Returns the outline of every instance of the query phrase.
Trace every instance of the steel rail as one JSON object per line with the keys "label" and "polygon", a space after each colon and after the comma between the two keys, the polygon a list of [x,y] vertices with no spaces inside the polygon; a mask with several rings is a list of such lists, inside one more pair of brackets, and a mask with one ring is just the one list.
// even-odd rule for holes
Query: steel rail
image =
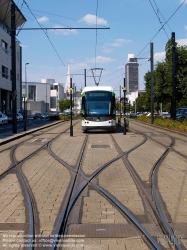
{"label": "steel rail", "polygon": [[[60,217],[58,221],[56,229],[54,234],[53,243],[52,247],[49,249],[55,249],[58,244],[58,241],[61,234],[64,235],[64,234],[66,227],[68,216],[68,212],[70,204],[71,204],[71,200],[77,177],[78,172],[85,147],[88,139],[88,135],[87,134],[82,145],[81,150],[76,164],[76,168],[74,170],[75,175],[74,176],[69,187],[69,191],[67,197],[68,197],[65,203],[65,208],[61,213]],[[49,152],[51,152],[53,153],[51,149],[51,143],[49,143],[48,148]],[[67,164],[65,165],[69,167],[69,164]],[[54,158],[54,156],[56,155],[52,154]]]}
{"label": "steel rail", "polygon": [[[129,168],[129,170],[133,175],[142,191],[144,194],[156,217],[164,233],[168,236],[170,240],[169,243],[174,245],[175,246],[177,250],[182,250],[181,246],[179,245],[177,240],[172,229],[169,225],[165,217],[160,205],[158,196],[157,185],[156,186],[157,179],[157,175],[159,167],[161,163],[165,158],[173,146],[173,141],[172,137],[168,135],[170,138],[172,142],[171,143],[167,148],[165,145],[165,149],[166,148],[164,152],[160,157],[153,167],[152,170],[151,177],[151,181],[152,185],[151,186],[152,196],[154,200],[156,207],[157,210],[155,210],[155,205],[154,207],[153,201],[150,200],[147,194],[147,193],[143,187],[139,178],[139,175],[138,177],[136,172],[135,172],[133,167],[126,157],[124,159],[131,168]],[[152,129],[153,131],[155,130],[153,129]],[[138,131],[136,130],[135,130],[136,132]],[[154,142],[156,142],[155,139]],[[121,151],[120,147],[119,148]]]}
{"label": "steel rail", "polygon": [[[125,152],[113,159],[108,162],[102,166],[89,177],[86,177],[83,173],[79,171],[77,174],[78,174],[86,180],[83,183],[74,194],[69,204],[68,209],[66,206],[63,210],[61,214],[61,217],[58,223],[57,228],[58,228],[55,232],[55,238],[53,239],[53,243],[55,243],[51,246],[50,250],[52,250],[56,249],[58,243],[59,235],[60,229],[59,231],[60,226],[64,219],[66,213],[67,220],[69,215],[75,203],[79,196],[88,184],[90,183],[95,186],[97,184],[93,184],[93,179],[102,171],[108,166],[114,162],[121,158],[125,155],[136,149],[136,148],[140,146],[147,140],[146,136],[144,136],[144,140],[140,143],[131,149],[126,152]],[[140,226],[139,228],[139,224],[130,212],[126,213],[126,211],[128,211],[125,207],[120,204],[120,207],[119,205],[117,200],[113,199],[113,203],[119,208],[121,207],[124,214],[129,218],[130,218],[136,222],[134,224],[138,227],[140,231],[144,233],[151,243],[157,249],[161,249],[157,243],[155,241],[141,225]],[[53,157],[68,168],[74,171],[76,170],[53,153],[49,146],[48,148]],[[99,190],[99,187],[95,189]],[[81,159],[82,157],[83,156],[79,157]],[[58,238],[56,236],[57,234]],[[64,230],[65,232],[65,227]]]}
{"label": "steel rail", "polygon": [[152,190],[153,196],[158,212],[163,223],[166,231],[169,237],[171,243],[169,244],[173,244],[177,250],[182,250],[182,249],[176,238],[174,233],[171,227],[170,227],[162,210],[159,201],[157,186],[157,178],[158,170],[160,165],[163,161],[169,152],[172,145],[172,143],[171,142],[171,146],[167,148],[167,149],[162,156],[157,162],[154,167],[152,177]]}
{"label": "steel rail", "polygon": [[40,151],[43,149],[50,143],[56,139],[62,134],[69,130],[69,128],[68,128],[62,132],[49,141],[47,142],[38,149],[33,152],[20,161],[18,162],[17,163],[14,154],[15,150],[23,144],[23,142],[13,146],[11,152],[12,150],[11,159],[12,157],[13,166],[12,166],[7,170],[3,172],[0,176],[0,180],[2,178],[12,170],[15,168],[18,176],[21,181],[23,189],[24,190],[28,206],[29,214],[29,235],[30,235],[29,239],[28,250],[33,250],[34,248],[33,244],[35,236],[34,223],[35,219],[33,206],[34,202],[33,203],[34,199],[32,196],[32,193],[29,185],[26,184],[26,178],[22,171],[19,168],[19,166],[23,164],[26,161],[35,155]]}
{"label": "steel rail", "polygon": [[34,221],[34,214],[32,202],[32,197],[31,193],[26,184],[26,182],[23,174],[19,167],[18,167],[20,163],[17,163],[15,157],[14,152],[15,154],[16,147],[12,150],[11,154],[12,162],[13,160],[15,166],[16,172],[22,184],[23,189],[22,189],[25,193],[25,195],[28,207],[29,221],[29,235],[28,250],[33,250],[33,243],[35,239]]}

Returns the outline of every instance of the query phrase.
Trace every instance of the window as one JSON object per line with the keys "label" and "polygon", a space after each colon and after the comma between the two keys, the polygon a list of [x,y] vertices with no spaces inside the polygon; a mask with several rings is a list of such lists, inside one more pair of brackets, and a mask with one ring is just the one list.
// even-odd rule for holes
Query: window
{"label": "window", "polygon": [[35,101],[36,99],[36,86],[32,85],[29,85],[28,88],[28,99],[31,100]]}
{"label": "window", "polygon": [[8,79],[8,68],[6,68],[6,67],[2,65],[2,77],[6,77],[4,78]]}
{"label": "window", "polygon": [[2,50],[6,53],[8,53],[8,45],[3,39],[2,41]]}

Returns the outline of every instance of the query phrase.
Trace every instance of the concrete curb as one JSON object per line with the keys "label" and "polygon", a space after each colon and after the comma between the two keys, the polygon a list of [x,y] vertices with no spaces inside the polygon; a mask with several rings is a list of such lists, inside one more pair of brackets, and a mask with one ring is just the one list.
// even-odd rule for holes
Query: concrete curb
{"label": "concrete curb", "polygon": [[145,125],[147,125],[151,127],[155,127],[158,128],[171,132],[181,135],[187,136],[187,132],[182,132],[175,130],[167,128],[157,125],[144,122],[133,119],[133,121],[138,122],[136,123],[141,123]]}
{"label": "concrete curb", "polygon": [[55,122],[51,124],[41,126],[41,127],[29,130],[30,131],[25,131],[18,134],[13,135],[8,138],[4,139],[0,139],[0,145],[3,145],[7,143],[20,138],[35,132],[45,128],[50,127],[56,124],[64,122],[65,121],[61,120],[56,122]]}

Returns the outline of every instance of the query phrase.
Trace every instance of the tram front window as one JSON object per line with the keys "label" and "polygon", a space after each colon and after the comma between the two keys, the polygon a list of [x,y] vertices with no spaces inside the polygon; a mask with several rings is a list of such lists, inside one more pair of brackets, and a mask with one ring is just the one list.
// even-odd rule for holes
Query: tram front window
{"label": "tram front window", "polygon": [[90,91],[92,92],[87,92],[85,98],[85,113],[88,115],[111,115],[112,111],[111,105],[112,101],[112,94],[111,92],[101,91]]}

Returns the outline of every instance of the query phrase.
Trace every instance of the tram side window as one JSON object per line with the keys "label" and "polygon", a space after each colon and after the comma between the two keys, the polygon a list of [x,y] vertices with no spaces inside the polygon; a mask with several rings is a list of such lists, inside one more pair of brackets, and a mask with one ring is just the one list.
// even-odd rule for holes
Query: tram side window
{"label": "tram side window", "polygon": [[113,96],[112,99],[112,108],[113,106],[112,114],[115,115],[116,115],[115,102],[115,96]]}
{"label": "tram side window", "polygon": [[84,116],[85,114],[85,97],[86,96],[82,97],[81,111],[81,115]]}

